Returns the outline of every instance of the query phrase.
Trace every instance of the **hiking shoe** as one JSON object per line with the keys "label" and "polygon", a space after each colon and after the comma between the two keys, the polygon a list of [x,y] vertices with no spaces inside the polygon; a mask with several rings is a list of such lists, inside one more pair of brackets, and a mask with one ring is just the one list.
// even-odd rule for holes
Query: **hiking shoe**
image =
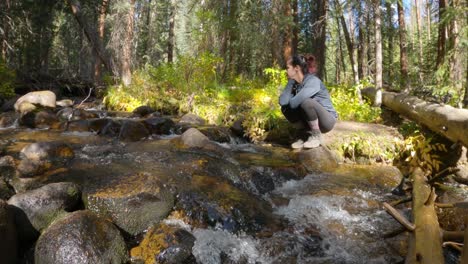
{"label": "hiking shoe", "polygon": [[303,145],[304,148],[315,148],[321,145],[322,143],[322,135],[320,131],[318,130],[313,130],[309,132],[310,135],[308,139]]}
{"label": "hiking shoe", "polygon": [[291,147],[294,149],[299,149],[303,148],[304,144],[304,141],[301,139],[300,139],[295,142],[291,144]]}

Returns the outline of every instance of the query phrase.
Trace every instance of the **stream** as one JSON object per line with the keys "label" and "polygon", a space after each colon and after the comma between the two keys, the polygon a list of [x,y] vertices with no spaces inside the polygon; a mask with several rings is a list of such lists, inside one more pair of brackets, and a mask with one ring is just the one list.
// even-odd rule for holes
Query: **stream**
{"label": "stream", "polygon": [[[0,141],[4,145],[3,153],[17,157],[21,149],[34,142],[62,141],[71,145],[75,155],[73,159],[66,167],[40,178],[38,186],[49,183],[66,181],[76,183],[82,188],[83,197],[114,186],[133,178],[138,183],[140,175],[155,175],[162,185],[177,194],[175,208],[186,210],[193,221],[171,216],[166,217],[163,222],[186,230],[195,237],[192,253],[196,263],[395,263],[402,262],[406,237],[401,235],[393,238],[383,239],[383,234],[398,229],[399,225],[381,208],[380,203],[391,199],[391,190],[394,186],[378,183],[373,179],[347,173],[336,175],[324,172],[301,173],[296,160],[289,149],[235,142],[216,144],[228,154],[211,153],[205,150],[175,147],[174,140],[178,135],[155,136],[136,142],[121,142],[113,138],[100,136],[90,132],[69,132],[47,129],[27,129],[14,126],[0,130]],[[128,248],[134,247],[141,241],[142,235],[132,236],[127,235]],[[205,212],[205,216],[196,216],[200,207]],[[191,207],[195,200],[198,208]],[[128,214],[130,218],[139,216]]]}

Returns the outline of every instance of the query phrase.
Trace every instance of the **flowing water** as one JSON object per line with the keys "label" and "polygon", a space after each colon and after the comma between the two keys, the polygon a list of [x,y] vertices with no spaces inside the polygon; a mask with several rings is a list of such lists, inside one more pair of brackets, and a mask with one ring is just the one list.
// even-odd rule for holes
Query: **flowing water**
{"label": "flowing water", "polygon": [[21,129],[12,127],[0,131],[0,140],[3,146],[3,153],[18,157],[18,152],[25,146],[33,142],[62,140],[70,144],[75,152],[75,157],[66,169],[49,174],[42,182],[73,181],[81,185],[85,194],[112,184],[122,178],[139,173],[150,173],[157,176],[170,188],[175,188],[179,194],[186,191],[203,194],[210,199],[207,203],[222,206],[224,201],[233,209],[258,211],[271,210],[254,220],[262,223],[259,228],[250,226],[252,222],[245,221],[245,227],[230,230],[229,226],[219,222],[206,226],[194,226],[180,219],[165,219],[166,223],[179,226],[191,232],[196,239],[192,251],[198,263],[396,263],[402,260],[401,253],[406,237],[400,236],[390,239],[382,239],[383,234],[397,229],[399,225],[381,209],[380,202],[388,200],[391,188],[381,188],[356,175],[349,177],[321,173],[309,174],[301,178],[275,177],[273,190],[262,194],[258,193],[247,185],[242,190],[243,171],[253,168],[264,172],[276,167],[286,168],[295,166],[295,161],[290,158],[288,150],[283,148],[263,147],[250,144],[224,144],[220,146],[233,155],[224,156],[206,152],[175,148],[171,140],[176,136],[157,137],[133,143],[123,143],[111,138],[98,136],[92,133]]}

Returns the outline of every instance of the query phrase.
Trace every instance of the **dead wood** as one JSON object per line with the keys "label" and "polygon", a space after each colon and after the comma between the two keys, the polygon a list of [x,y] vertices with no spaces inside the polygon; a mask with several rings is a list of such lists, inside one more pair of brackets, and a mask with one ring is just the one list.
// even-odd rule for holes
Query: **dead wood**
{"label": "dead wood", "polygon": [[442,241],[441,232],[434,204],[436,196],[434,191],[428,183],[426,178],[423,172],[420,168],[416,168],[410,176],[413,183],[413,201],[412,206],[413,222],[415,226],[415,230],[410,235],[407,258],[406,256],[406,263],[429,263],[433,264],[444,263],[444,259],[442,251]]}
{"label": "dead wood", "polygon": [[[468,123],[468,109],[461,109],[452,107],[448,105],[443,105],[435,103],[427,102],[416,97],[402,93],[398,94],[396,93],[382,91],[382,104],[393,111],[402,115],[427,127],[433,131],[444,136],[454,142],[459,142],[466,146],[468,146]],[[367,88],[362,90],[362,94],[372,99],[375,93],[375,89],[371,88]]]}
{"label": "dead wood", "polygon": [[396,209],[389,204],[385,202],[384,201],[383,205],[386,211],[392,216],[402,225],[408,230],[411,231],[415,230],[415,226],[408,220]]}

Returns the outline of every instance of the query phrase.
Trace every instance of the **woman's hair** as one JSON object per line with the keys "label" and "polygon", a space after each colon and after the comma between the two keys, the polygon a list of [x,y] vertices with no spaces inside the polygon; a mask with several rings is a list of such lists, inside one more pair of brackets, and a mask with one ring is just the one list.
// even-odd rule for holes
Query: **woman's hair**
{"label": "woman's hair", "polygon": [[301,70],[304,75],[308,73],[308,66],[307,61],[305,57],[301,55],[294,55],[288,59],[288,63],[290,63],[293,67],[300,66]]}
{"label": "woman's hair", "polygon": [[311,74],[316,74],[317,72],[317,66],[315,56],[314,56],[311,54],[306,54],[305,56],[308,66],[308,72]]}

